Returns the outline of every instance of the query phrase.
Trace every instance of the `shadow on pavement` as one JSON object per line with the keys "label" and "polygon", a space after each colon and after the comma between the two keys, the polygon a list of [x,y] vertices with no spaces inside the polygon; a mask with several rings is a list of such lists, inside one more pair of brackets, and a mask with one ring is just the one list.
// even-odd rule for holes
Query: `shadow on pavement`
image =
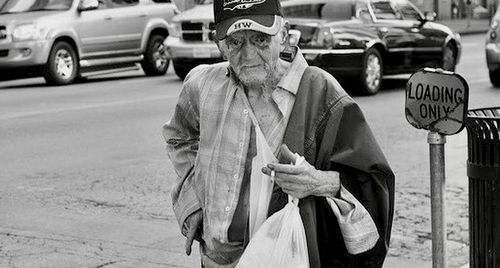
{"label": "shadow on pavement", "polygon": [[0,90],[10,90],[22,88],[40,88],[40,89],[52,87],[69,87],[77,85],[85,84],[89,84],[101,82],[114,81],[118,80],[123,81],[139,78],[146,78],[148,77],[140,74],[124,75],[119,75],[114,74],[113,76],[99,76],[79,79],[73,83],[68,85],[64,85],[58,86],[46,84],[43,78],[32,78],[20,79],[4,81],[0,82]]}

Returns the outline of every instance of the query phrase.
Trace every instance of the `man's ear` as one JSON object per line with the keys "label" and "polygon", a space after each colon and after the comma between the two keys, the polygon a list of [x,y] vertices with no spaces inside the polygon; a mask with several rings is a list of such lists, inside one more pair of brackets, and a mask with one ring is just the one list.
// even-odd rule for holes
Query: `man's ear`
{"label": "man's ear", "polygon": [[228,60],[226,55],[226,51],[223,46],[224,46],[224,41],[220,40],[217,39],[215,31],[212,31],[212,39],[216,44],[224,60]]}
{"label": "man's ear", "polygon": [[284,22],[281,28],[282,36],[281,45],[285,45],[286,46],[288,45],[289,33],[290,26],[288,22],[289,21],[284,21]]}

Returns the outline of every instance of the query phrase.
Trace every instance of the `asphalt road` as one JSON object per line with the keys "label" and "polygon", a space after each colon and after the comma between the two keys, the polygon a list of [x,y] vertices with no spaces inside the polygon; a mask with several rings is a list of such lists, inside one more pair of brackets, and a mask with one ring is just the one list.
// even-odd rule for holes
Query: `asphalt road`
{"label": "asphalt road", "polygon": [[[40,78],[5,82],[0,84],[0,267],[192,267],[199,264],[198,257],[185,257],[183,253],[184,241],[178,231],[170,202],[170,187],[176,177],[164,149],[161,126],[171,117],[182,83],[170,69],[166,76],[147,78],[139,71],[90,79],[84,83],[61,87],[47,87]],[[429,175],[427,133],[409,126],[404,117],[404,88],[407,75],[385,80],[384,90],[374,97],[354,97],[362,108],[396,175],[396,209],[390,255],[392,259],[403,258],[427,263],[431,259]],[[450,267],[459,267],[468,261],[467,179],[465,173],[466,149],[466,131],[449,138],[446,146],[448,249]],[[500,102],[500,90],[490,86],[484,55],[484,35],[463,36],[463,55],[457,70],[470,84],[470,108],[498,106]]]}

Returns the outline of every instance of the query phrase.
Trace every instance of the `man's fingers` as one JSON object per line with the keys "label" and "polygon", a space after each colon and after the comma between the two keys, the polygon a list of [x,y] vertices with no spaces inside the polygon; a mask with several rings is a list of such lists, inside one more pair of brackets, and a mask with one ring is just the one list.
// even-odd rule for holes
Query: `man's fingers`
{"label": "man's fingers", "polygon": [[186,253],[188,256],[191,254],[191,250],[194,238],[195,237],[198,226],[190,226],[192,227],[188,230],[186,238],[186,243],[185,247]]}
{"label": "man's fingers", "polygon": [[279,173],[283,173],[296,175],[301,174],[304,170],[305,169],[301,166],[296,166],[287,164],[283,164],[273,163],[272,164],[268,164],[267,166],[270,170],[274,170],[276,173],[276,177],[278,174]]}

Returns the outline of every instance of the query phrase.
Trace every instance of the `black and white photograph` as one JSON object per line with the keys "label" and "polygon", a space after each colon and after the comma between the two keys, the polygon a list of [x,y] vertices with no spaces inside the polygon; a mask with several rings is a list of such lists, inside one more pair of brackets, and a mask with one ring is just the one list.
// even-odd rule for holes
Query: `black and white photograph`
{"label": "black and white photograph", "polygon": [[13,268],[119,267],[252,268],[500,268],[500,0],[0,0],[0,267]]}

